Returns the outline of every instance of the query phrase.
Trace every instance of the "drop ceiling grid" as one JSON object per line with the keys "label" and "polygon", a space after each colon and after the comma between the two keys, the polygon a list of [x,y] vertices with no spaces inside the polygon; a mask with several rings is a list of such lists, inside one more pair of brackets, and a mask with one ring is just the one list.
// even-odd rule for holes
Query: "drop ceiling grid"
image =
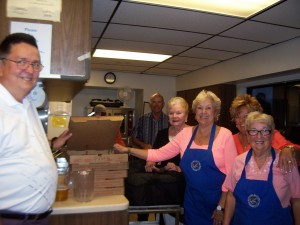
{"label": "drop ceiling grid", "polygon": [[[175,76],[207,66],[261,49],[265,48],[274,44],[300,36],[300,23],[294,20],[300,21],[299,12],[293,8],[300,5],[300,0],[289,0],[256,16],[246,21],[239,18],[218,15],[206,13],[140,4],[122,2],[116,12],[98,44],[97,48],[128,50],[153,53],[170,54],[175,56],[164,62],[141,67],[137,61],[131,61],[130,66],[126,66],[119,61],[113,60],[102,60],[102,63],[95,63],[92,58],[92,68],[110,68],[110,70],[123,71],[123,69],[127,71],[146,73]],[[116,1],[104,0],[94,0],[93,32],[92,45],[93,49],[100,36],[116,5]],[[277,18],[284,13],[280,20]]]}

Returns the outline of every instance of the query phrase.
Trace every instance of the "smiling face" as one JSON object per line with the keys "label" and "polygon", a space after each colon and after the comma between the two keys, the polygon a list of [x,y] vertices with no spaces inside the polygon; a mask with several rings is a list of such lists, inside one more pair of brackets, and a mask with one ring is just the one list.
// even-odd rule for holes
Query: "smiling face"
{"label": "smiling face", "polygon": [[[273,132],[269,134],[265,135],[262,134],[262,132],[258,132],[257,134],[252,136],[247,132],[247,135],[248,141],[250,145],[253,149],[255,151],[259,151],[261,152],[269,150],[271,148],[273,136]],[[253,122],[248,129],[249,130],[255,130],[259,131],[266,130],[271,130],[271,128],[266,125],[268,124],[261,122]]]}
{"label": "smiling face", "polygon": [[164,106],[164,102],[163,98],[159,95],[154,95],[150,100],[150,108],[153,113],[161,113]]}
{"label": "smiling face", "polygon": [[184,126],[184,125],[187,120],[188,114],[184,107],[179,103],[177,102],[173,104],[168,108],[168,110],[169,122],[171,126],[180,127]]}
{"label": "smiling face", "polygon": [[234,121],[238,130],[243,134],[246,134],[245,123],[245,121],[249,112],[248,108],[245,106],[240,107],[237,111],[237,113],[234,119]]}
{"label": "smiling face", "polygon": [[199,102],[195,109],[195,118],[200,125],[204,125],[204,126],[208,125],[212,125],[216,119],[218,113],[215,109],[214,106],[214,102],[209,98],[205,98],[204,100]]}
{"label": "smiling face", "polygon": [[[35,86],[37,82],[39,75],[39,71],[34,71],[32,66],[30,64],[27,69],[20,69],[15,62],[10,61],[6,60],[1,60],[0,65],[0,83],[14,96],[17,101],[22,102],[23,98],[28,95]],[[5,58],[16,61],[25,60],[31,62],[40,62],[40,58],[39,53],[37,48],[31,45],[24,43],[20,43],[18,44],[12,45],[10,53]]]}

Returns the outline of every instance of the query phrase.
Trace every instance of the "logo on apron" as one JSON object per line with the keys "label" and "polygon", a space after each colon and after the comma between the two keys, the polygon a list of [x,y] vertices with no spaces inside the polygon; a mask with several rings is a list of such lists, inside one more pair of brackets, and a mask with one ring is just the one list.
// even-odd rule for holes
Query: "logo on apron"
{"label": "logo on apron", "polygon": [[254,194],[252,194],[248,196],[248,203],[250,207],[255,208],[259,206],[260,202],[260,197]]}
{"label": "logo on apron", "polygon": [[191,167],[193,171],[199,171],[201,168],[201,163],[197,160],[193,160],[191,163]]}

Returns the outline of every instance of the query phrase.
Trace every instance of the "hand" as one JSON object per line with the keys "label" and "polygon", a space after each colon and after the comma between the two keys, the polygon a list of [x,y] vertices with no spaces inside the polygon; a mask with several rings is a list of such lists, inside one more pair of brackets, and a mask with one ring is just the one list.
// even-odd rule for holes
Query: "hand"
{"label": "hand", "polygon": [[156,163],[155,162],[147,161],[145,166],[145,170],[146,172],[150,172],[154,171],[159,172],[159,168],[156,167]]}
{"label": "hand", "polygon": [[295,155],[293,151],[290,147],[284,147],[281,151],[279,157],[278,167],[284,172],[287,173],[292,171],[292,168],[297,166],[297,161],[296,163]]}
{"label": "hand", "polygon": [[167,163],[167,164],[164,168],[169,171],[172,171],[181,172],[181,168],[174,163],[171,162]]}
{"label": "hand", "polygon": [[67,141],[72,135],[72,134],[69,130],[65,130],[62,134],[58,135],[60,136],[58,137],[53,141],[53,146],[52,144],[53,150],[55,150],[62,148],[65,145]]}
{"label": "hand", "polygon": [[129,148],[116,143],[117,144],[114,144],[113,148],[117,151],[121,153],[129,153]]}
{"label": "hand", "polygon": [[214,220],[213,225],[221,225],[223,221],[224,213],[223,211],[217,210],[215,209],[212,217]]}

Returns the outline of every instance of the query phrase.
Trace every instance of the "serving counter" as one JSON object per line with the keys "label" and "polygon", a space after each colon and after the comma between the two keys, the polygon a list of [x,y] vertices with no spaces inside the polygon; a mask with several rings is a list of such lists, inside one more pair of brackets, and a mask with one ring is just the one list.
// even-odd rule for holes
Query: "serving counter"
{"label": "serving counter", "polygon": [[128,200],[122,195],[114,195],[110,196],[95,197],[92,201],[84,203],[79,202],[70,197],[67,201],[55,202],[53,206],[53,211],[50,217],[50,225],[128,225],[128,214],[127,210],[129,206]]}

